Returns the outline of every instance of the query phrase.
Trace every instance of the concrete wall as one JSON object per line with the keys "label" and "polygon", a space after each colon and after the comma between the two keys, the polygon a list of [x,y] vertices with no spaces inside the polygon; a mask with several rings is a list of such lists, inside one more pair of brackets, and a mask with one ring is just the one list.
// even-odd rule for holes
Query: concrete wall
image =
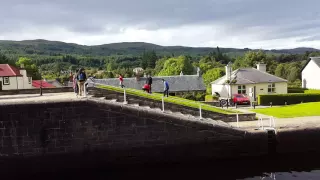
{"label": "concrete wall", "polygon": [[302,74],[302,88],[315,89],[320,89],[320,85],[319,78],[318,78],[320,75],[320,69],[318,65],[317,65],[312,59],[303,70],[301,76]]}
{"label": "concrete wall", "polygon": [[[40,89],[38,88],[34,88],[32,89],[22,89],[6,90],[0,91],[0,95],[7,95],[24,94],[36,94],[40,93]],[[73,88],[71,87],[63,87],[61,88],[44,88],[42,89],[43,93],[56,93],[69,92],[73,92]]]}
{"label": "concrete wall", "polygon": [[216,158],[221,158],[262,155],[267,153],[267,137],[266,133],[250,133],[245,131],[183,118],[147,110],[134,107],[120,105],[116,103],[111,103],[104,100],[81,100],[72,102],[55,102],[20,104],[14,104],[0,105],[0,158],[21,157],[36,157],[38,158],[58,154],[94,154],[102,152],[99,157],[111,162],[123,160],[126,161],[147,160],[161,160],[168,161]]}

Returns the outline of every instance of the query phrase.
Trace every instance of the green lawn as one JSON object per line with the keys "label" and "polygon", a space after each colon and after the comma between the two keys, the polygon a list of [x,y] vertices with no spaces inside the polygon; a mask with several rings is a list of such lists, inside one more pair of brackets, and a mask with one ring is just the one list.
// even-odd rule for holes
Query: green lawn
{"label": "green lawn", "polygon": [[[174,96],[164,97],[164,101],[172,103],[186,106],[191,107],[199,108],[200,104],[202,105],[202,109],[214,112],[226,114],[230,114],[237,113],[237,111],[230,110],[224,109],[219,108],[202,103],[195,101],[189,100],[182,98]],[[149,94],[141,90],[126,88],[126,93],[128,94],[135,95],[151,99],[155,100],[162,101],[162,98],[163,94],[157,93],[155,93]],[[110,90],[118,92],[123,92],[123,89],[119,87],[110,86],[104,85],[97,85],[96,87],[98,88]]]}
{"label": "green lawn", "polygon": [[280,107],[273,107],[269,108],[257,109],[253,110],[254,112],[267,115],[273,116],[279,118],[301,117],[306,116],[320,116],[320,102],[312,102],[310,103],[305,103],[293,105],[284,106]]}

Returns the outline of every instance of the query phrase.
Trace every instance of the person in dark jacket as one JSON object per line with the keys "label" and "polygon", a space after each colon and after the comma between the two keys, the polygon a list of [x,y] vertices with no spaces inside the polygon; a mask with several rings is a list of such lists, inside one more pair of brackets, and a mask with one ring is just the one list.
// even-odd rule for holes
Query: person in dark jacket
{"label": "person in dark jacket", "polygon": [[149,75],[146,81],[147,82],[145,83],[149,85],[149,93],[151,93],[151,91],[152,79],[151,75]]}
{"label": "person in dark jacket", "polygon": [[82,94],[84,91],[84,83],[85,83],[87,79],[86,74],[84,70],[84,68],[82,68],[78,71],[77,76],[77,80],[79,92],[78,94],[81,96],[82,96]]}

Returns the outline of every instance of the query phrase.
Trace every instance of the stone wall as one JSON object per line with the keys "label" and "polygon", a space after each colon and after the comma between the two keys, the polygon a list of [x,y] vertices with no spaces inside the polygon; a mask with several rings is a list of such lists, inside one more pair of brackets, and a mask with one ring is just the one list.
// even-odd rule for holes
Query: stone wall
{"label": "stone wall", "polygon": [[[138,96],[127,94],[127,101],[130,103],[136,103],[143,106],[148,106],[152,108],[162,108],[162,102],[160,101],[150,99],[139,96]],[[122,101],[124,100],[123,93],[119,92],[111,91],[103,89],[95,88],[90,88],[89,90],[90,94],[94,95],[96,97],[105,97],[108,99],[117,99],[118,101]],[[199,108],[188,107],[186,106],[171,103],[165,102],[165,109],[175,112],[180,112],[184,114],[190,114],[195,116],[199,116]],[[236,114],[226,114],[211,112],[213,111],[202,110],[202,116],[207,118],[211,118],[215,120],[221,120],[225,122],[235,122],[237,121]],[[252,121],[256,120],[255,118],[256,114],[254,113],[240,113],[238,114],[239,118],[239,121]]]}
{"label": "stone wall", "polygon": [[[24,89],[8,90],[4,90],[0,91],[0,95],[8,95],[25,94],[40,94],[40,88],[35,88],[31,89]],[[73,92],[73,88],[71,87],[60,87],[58,88],[43,88],[42,91],[44,93],[58,93],[69,92]]]}
{"label": "stone wall", "polygon": [[107,161],[113,162],[118,161],[156,160],[173,161],[214,158],[229,158],[243,156],[251,156],[267,154],[267,136],[265,132],[257,133],[251,133],[241,130],[217,125],[214,121],[210,122],[205,122],[193,119],[183,118],[150,110],[128,106],[103,100],[92,99],[94,100],[81,100],[70,102],[54,102],[19,104],[12,104],[0,105],[0,158],[21,157],[45,157],[49,155],[62,154],[99,154],[99,159],[103,158]]}

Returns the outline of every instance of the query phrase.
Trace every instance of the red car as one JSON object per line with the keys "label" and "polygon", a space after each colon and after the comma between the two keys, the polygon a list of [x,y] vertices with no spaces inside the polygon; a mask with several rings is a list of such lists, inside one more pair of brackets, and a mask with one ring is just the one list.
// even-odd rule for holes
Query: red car
{"label": "red car", "polygon": [[239,105],[250,105],[250,99],[243,94],[234,94],[233,97],[233,103],[237,103]]}

